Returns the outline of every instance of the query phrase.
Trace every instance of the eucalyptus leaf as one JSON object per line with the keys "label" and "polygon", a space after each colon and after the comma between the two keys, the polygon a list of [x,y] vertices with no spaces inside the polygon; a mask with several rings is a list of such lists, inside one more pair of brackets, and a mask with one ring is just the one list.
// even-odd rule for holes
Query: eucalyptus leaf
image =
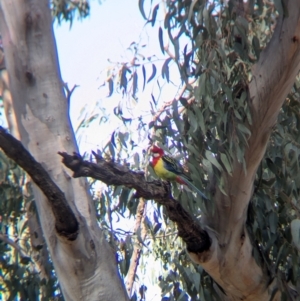
{"label": "eucalyptus leaf", "polygon": [[217,167],[220,172],[222,171],[222,167],[218,161],[217,160],[215,154],[214,154],[208,150],[206,150],[205,153],[205,155],[208,161],[209,161],[216,167]]}

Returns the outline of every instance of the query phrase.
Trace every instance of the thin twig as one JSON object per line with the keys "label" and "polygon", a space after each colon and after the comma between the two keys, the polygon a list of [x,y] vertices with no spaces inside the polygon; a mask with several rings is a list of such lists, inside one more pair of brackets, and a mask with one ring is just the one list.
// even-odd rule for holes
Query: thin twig
{"label": "thin twig", "polygon": [[130,297],[131,297],[133,285],[141,253],[143,245],[143,243],[147,235],[147,233],[144,221],[145,221],[145,215],[146,201],[142,198],[140,198],[136,213],[136,220],[134,230],[135,234],[137,232],[139,228],[141,229],[140,242],[137,241],[134,245],[134,247],[130,262],[129,271],[128,269],[126,284],[126,289],[129,296]]}
{"label": "thin twig", "polygon": [[[178,236],[178,231],[174,231],[176,232],[173,232],[165,234],[159,235],[155,235],[154,237],[148,236],[147,239],[152,240],[159,238],[163,238],[171,236]],[[121,236],[126,236],[131,235],[129,236],[134,236],[134,233],[132,231],[128,231],[122,230],[121,232],[121,228],[120,230],[113,230],[113,233],[117,234]]]}
{"label": "thin twig", "polygon": [[[160,116],[168,107],[172,106],[173,102],[175,101],[179,101],[179,100],[182,96],[186,90],[187,86],[185,83],[183,86],[176,97],[170,101],[164,102],[160,109],[159,109],[153,117],[152,121],[155,124]],[[195,101],[195,97],[194,96],[190,98],[189,98],[187,102],[189,104],[193,103]],[[185,107],[183,107],[179,109],[178,113],[181,114],[185,109]],[[196,81],[194,80],[189,83],[191,85]],[[153,132],[152,135],[154,134]],[[154,130],[155,132],[155,129]]]}
{"label": "thin twig", "polygon": [[[29,201],[26,206],[26,212],[30,237],[30,242],[32,250],[31,251],[31,257],[35,265],[39,275],[39,279],[48,281],[51,277],[52,271],[51,267],[49,254],[43,234],[42,230],[37,214],[34,201]],[[44,291],[46,288],[43,286],[40,288]]]}
{"label": "thin twig", "polygon": [[67,83],[63,83],[65,84],[63,85],[66,91],[67,96],[66,94],[66,96],[68,105],[70,105],[70,103],[71,97],[74,91],[77,87],[78,87],[80,86],[75,84],[71,89],[71,91],[69,88]]}
{"label": "thin twig", "polygon": [[[189,105],[193,103],[195,101],[195,97],[194,96],[192,97],[187,100],[187,104]],[[186,109],[186,107],[181,107],[178,111],[178,113],[179,115],[183,113]]]}
{"label": "thin twig", "polygon": [[164,47],[165,52],[169,55],[170,59],[171,57],[175,62],[175,55],[172,53],[171,53],[169,45],[169,43],[165,46]]}
{"label": "thin twig", "polygon": [[[173,103],[174,101],[178,101],[182,96],[186,90],[186,84],[184,84],[177,97],[176,97],[172,100],[165,102],[153,117],[152,121],[155,123],[163,112],[165,112],[166,108],[170,107]],[[155,131],[155,126],[154,128],[154,132],[151,134],[153,135]]]}
{"label": "thin twig", "polygon": [[8,244],[18,251],[19,252],[21,257],[26,258],[28,258],[29,257],[16,242],[9,238],[5,235],[1,233],[0,234],[0,240]]}

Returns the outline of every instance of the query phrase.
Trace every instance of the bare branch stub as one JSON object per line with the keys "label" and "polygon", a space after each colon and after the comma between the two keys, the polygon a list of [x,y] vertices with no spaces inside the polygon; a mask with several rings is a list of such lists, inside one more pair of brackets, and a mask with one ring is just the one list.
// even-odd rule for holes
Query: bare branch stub
{"label": "bare branch stub", "polygon": [[211,242],[210,238],[206,231],[202,229],[198,221],[183,208],[181,204],[172,197],[170,184],[160,181],[146,181],[143,172],[135,172],[124,166],[112,161],[107,161],[100,157],[97,157],[97,164],[83,160],[79,154],[75,153],[72,156],[64,152],[58,152],[63,158],[62,162],[74,172],[73,177],[89,177],[100,180],[108,185],[122,185],[136,190],[135,198],[142,197],[147,200],[152,199],[158,203],[165,206],[168,215],[171,220],[177,224],[178,230],[178,235],[186,242],[188,251],[195,253],[200,253],[209,249]]}
{"label": "bare branch stub", "polygon": [[50,177],[41,164],[37,162],[29,152],[22,144],[22,143],[9,134],[4,128],[0,127],[0,146],[6,155],[13,160],[22,168],[27,172],[37,186],[41,189],[48,200],[53,213],[55,217],[55,226],[58,234],[65,237],[69,240],[75,240],[78,234],[79,228],[78,222],[73,212],[68,204],[63,192],[60,189]]}

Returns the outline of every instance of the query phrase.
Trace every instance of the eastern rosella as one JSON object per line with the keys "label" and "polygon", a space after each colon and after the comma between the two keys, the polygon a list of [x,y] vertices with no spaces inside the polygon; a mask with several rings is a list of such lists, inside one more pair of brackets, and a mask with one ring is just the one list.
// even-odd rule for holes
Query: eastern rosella
{"label": "eastern rosella", "polygon": [[151,147],[151,151],[153,158],[151,164],[157,176],[165,180],[170,181],[176,181],[177,183],[186,185],[196,192],[205,199],[207,198],[196,186],[191,183],[191,178],[186,175],[183,168],[177,161],[170,157],[164,154],[164,150],[156,146]]}

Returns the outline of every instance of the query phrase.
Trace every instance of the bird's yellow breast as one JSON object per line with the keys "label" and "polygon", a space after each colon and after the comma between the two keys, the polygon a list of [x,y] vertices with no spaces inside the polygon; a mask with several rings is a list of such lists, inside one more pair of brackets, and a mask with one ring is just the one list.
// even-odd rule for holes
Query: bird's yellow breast
{"label": "bird's yellow breast", "polygon": [[167,180],[171,181],[175,180],[176,176],[175,174],[169,171],[164,167],[164,163],[162,159],[160,158],[156,163],[153,168],[157,176],[165,180]]}

